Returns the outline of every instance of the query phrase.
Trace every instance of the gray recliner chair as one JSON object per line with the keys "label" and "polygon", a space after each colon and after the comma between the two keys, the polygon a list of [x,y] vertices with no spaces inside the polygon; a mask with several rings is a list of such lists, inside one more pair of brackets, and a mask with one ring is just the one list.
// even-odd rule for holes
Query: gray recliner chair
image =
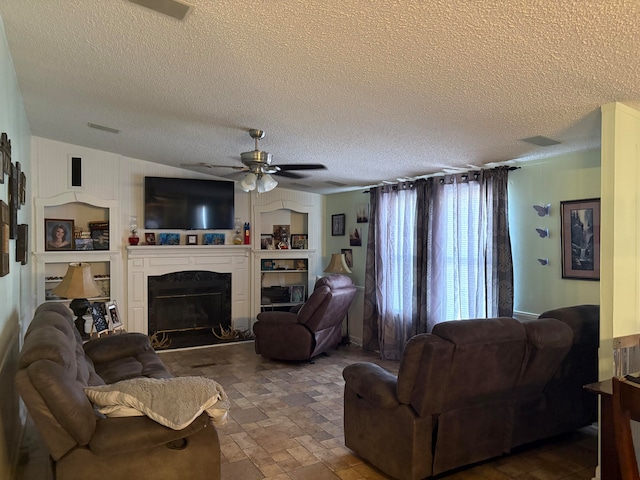
{"label": "gray recliner chair", "polygon": [[307,360],[338,346],[342,338],[341,326],[356,293],[356,289],[349,277],[345,275],[334,274],[320,279],[316,282],[313,293],[298,311],[270,311],[260,313],[253,327],[256,353],[272,359],[302,361]]}

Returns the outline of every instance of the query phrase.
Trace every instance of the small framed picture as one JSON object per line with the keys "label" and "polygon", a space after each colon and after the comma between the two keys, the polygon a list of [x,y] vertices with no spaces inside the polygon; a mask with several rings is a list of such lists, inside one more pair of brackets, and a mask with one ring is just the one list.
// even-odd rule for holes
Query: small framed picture
{"label": "small framed picture", "polygon": [[263,250],[273,250],[274,248],[273,235],[271,234],[261,234],[260,239],[260,243],[262,251]]}
{"label": "small framed picture", "polygon": [[561,238],[562,260],[562,278],[568,278],[588,280],[600,280],[600,198],[561,202]]}
{"label": "small framed picture", "polygon": [[261,270],[266,271],[275,269],[275,265],[273,260],[262,259],[261,262]]}
{"label": "small framed picture", "polygon": [[187,234],[186,237],[186,244],[189,245],[197,245],[197,242],[198,238],[197,234]]}
{"label": "small framed picture", "polygon": [[308,235],[306,234],[292,234],[291,237],[291,248],[294,249],[307,249],[308,247]]}
{"label": "small framed picture", "polygon": [[345,235],[345,214],[336,214],[331,216],[332,224],[331,228],[332,236],[341,236]]}
{"label": "small framed picture", "polygon": [[369,219],[369,205],[368,203],[366,204],[362,204],[357,206],[357,212],[356,216],[357,218],[356,222],[359,223],[368,223]]}
{"label": "small framed picture", "polygon": [[351,228],[349,237],[350,242],[350,246],[362,246],[362,241],[361,237],[360,228],[356,227],[352,229]]}
{"label": "small framed picture", "polygon": [[145,235],[145,243],[148,245],[156,245],[156,237],[155,233],[151,232],[147,232]]}
{"label": "small framed picture", "polygon": [[74,220],[68,219],[45,219],[45,233],[46,237],[45,244],[45,251],[73,250],[74,245],[73,242]]}
{"label": "small framed picture", "polygon": [[351,249],[341,249],[341,253],[345,255],[345,259],[346,263],[349,268],[353,268],[353,250]]}
{"label": "small framed picture", "polygon": [[109,318],[111,325],[111,329],[117,329],[122,328],[122,321],[118,311],[116,301],[114,300],[107,303],[107,310]]}
{"label": "small framed picture", "polygon": [[290,302],[295,303],[299,303],[304,302],[305,298],[305,285],[291,285],[290,290]]}
{"label": "small framed picture", "polygon": [[225,233],[207,233],[203,235],[203,239],[202,241],[203,245],[225,245]]}
{"label": "small framed picture", "polygon": [[162,245],[179,245],[180,243],[180,234],[178,233],[160,233],[159,236],[159,244]]}
{"label": "small framed picture", "polygon": [[106,307],[104,302],[93,302],[90,307],[90,311],[93,319],[93,323],[97,333],[99,334],[104,331],[109,329],[107,321],[107,316]]}

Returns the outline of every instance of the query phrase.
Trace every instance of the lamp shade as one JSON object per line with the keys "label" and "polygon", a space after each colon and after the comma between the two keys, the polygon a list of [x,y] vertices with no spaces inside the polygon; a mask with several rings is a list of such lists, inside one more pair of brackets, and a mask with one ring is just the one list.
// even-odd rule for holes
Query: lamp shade
{"label": "lamp shade", "polygon": [[264,174],[258,179],[257,184],[258,192],[263,193],[268,192],[274,189],[278,184],[278,183],[272,176],[268,174]]}
{"label": "lamp shade", "polygon": [[91,271],[89,263],[70,263],[67,271],[61,283],[51,291],[56,295],[63,298],[74,299],[93,297],[98,296],[101,292],[94,280]]}
{"label": "lamp shade", "polygon": [[353,273],[347,265],[346,262],[345,254],[339,253],[341,254],[336,253],[332,255],[330,261],[328,265],[323,272],[327,273]]}
{"label": "lamp shade", "polygon": [[241,188],[245,191],[248,192],[254,190],[256,187],[256,181],[257,177],[254,173],[250,172],[249,172],[240,183]]}

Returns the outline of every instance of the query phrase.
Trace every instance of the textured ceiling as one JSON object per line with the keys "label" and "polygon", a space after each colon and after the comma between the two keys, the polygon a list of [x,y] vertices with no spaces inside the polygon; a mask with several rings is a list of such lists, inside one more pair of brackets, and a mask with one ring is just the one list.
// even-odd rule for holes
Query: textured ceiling
{"label": "textured ceiling", "polygon": [[[439,172],[448,167],[464,168],[512,160],[525,161],[600,146],[600,106],[615,100],[640,109],[640,3],[636,0],[512,0],[508,1],[326,0],[192,0],[193,9],[183,22],[125,0],[0,0],[0,10],[32,134],[173,166],[201,162],[240,166],[239,153],[254,149],[248,128],[264,129],[267,135],[259,146],[273,154],[273,163],[324,163],[328,168],[296,181],[278,178],[283,187],[327,193]],[[536,147],[519,139],[541,135],[563,142],[552,147]],[[239,179],[232,169],[194,169],[203,172]],[[121,130],[118,135],[87,127],[88,122]],[[345,184],[339,189],[327,182]]]}

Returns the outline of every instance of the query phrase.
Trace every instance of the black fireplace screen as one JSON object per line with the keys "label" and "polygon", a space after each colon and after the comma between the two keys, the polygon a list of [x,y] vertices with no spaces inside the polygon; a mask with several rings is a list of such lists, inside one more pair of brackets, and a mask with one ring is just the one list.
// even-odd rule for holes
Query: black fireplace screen
{"label": "black fireplace screen", "polygon": [[186,271],[170,273],[165,275],[148,277],[148,287],[149,335],[159,332],[166,332],[218,328],[230,329],[231,323],[231,274],[206,271]]}

